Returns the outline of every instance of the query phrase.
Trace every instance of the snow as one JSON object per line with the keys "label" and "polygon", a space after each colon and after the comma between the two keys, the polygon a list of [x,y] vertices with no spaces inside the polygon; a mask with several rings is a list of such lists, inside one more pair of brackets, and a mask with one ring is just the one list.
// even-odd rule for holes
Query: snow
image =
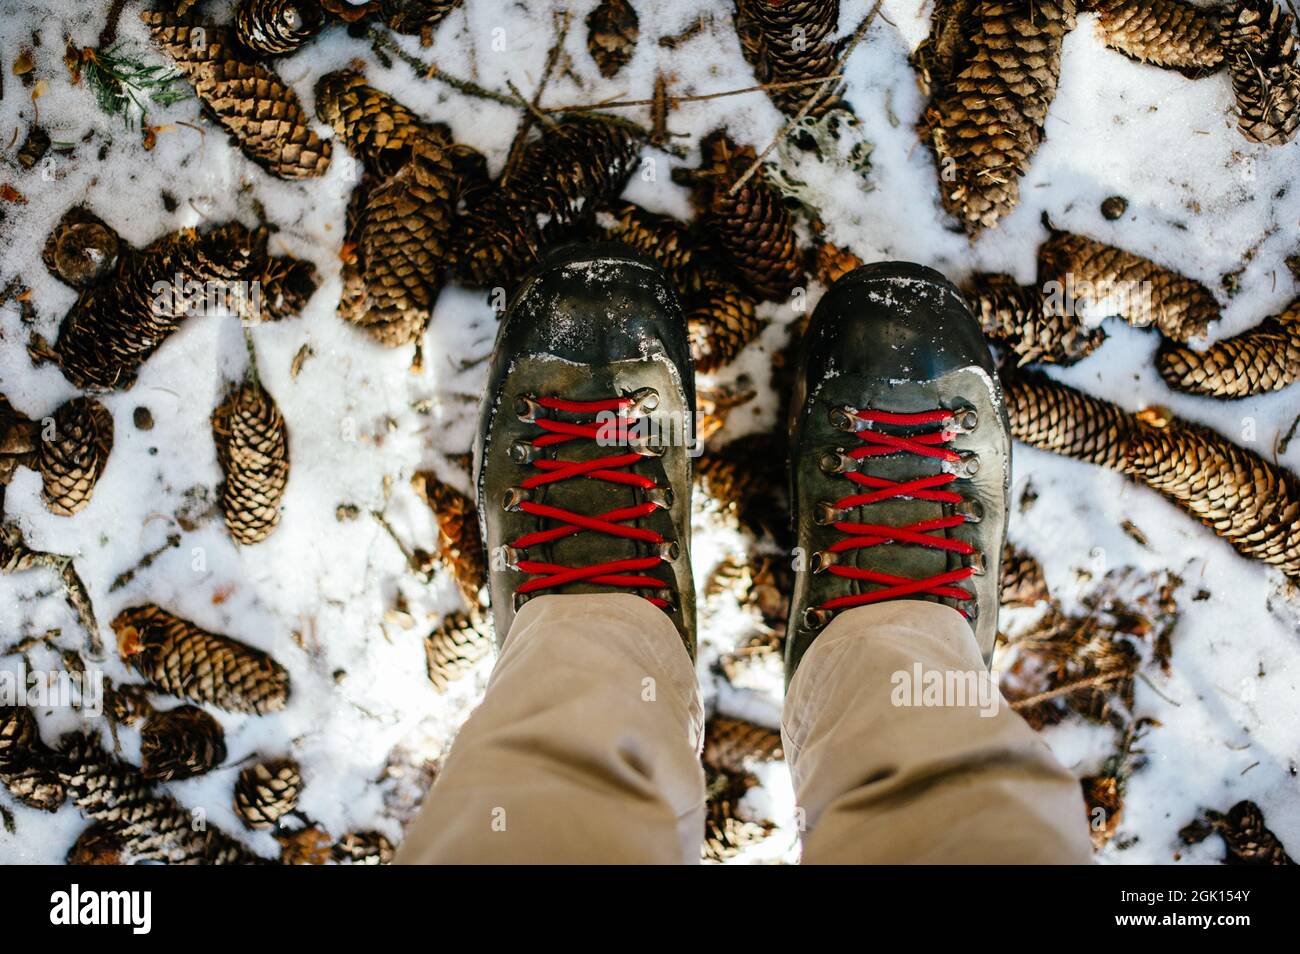
{"label": "snow", "polygon": [[[246,757],[291,754],[305,769],[301,811],[334,834],[374,826],[396,841],[424,776],[482,693],[488,665],[440,695],[427,682],[421,636],[460,600],[447,572],[425,587],[406,573],[402,553],[368,512],[381,511],[408,546],[432,547],[434,523],[408,485],[412,472],[430,468],[467,491],[470,481],[453,458],[469,450],[497,319],[488,296],[451,287],[442,292],[425,343],[424,370],[411,372],[411,350],[376,347],[335,316],[343,212],[359,168],[340,148],[322,180],[277,181],[243,158],[190,100],[149,113],[158,130],[156,149],[99,112],[85,86],[72,87],[61,62],[65,39],[93,46],[107,5],[0,0],[6,31],[0,125],[6,160],[0,179],[24,193],[26,205],[5,204],[0,234],[0,287],[21,276],[39,317],[26,328],[13,301],[0,308],[0,388],[22,412],[41,417],[76,393],[53,366],[32,368],[24,348],[31,330],[51,339],[76,294],[46,272],[38,256],[45,235],[68,207],[82,201],[137,246],[173,228],[235,219],[273,224],[272,250],[313,260],[323,283],[300,318],[252,328],[262,378],[289,422],[292,467],[282,523],[266,542],[237,550],[216,517],[185,533],[174,518],[188,491],[219,482],[208,415],[247,361],[240,325],[227,318],[192,321],[145,364],[133,389],[102,398],[116,420],[116,445],[91,505],[71,519],[51,515],[40,502],[38,476],[22,470],[8,489],[7,512],[37,548],[75,555],[103,625],[125,607],[151,600],[199,624],[264,648],[290,670],[294,690],[287,710],[261,719],[219,713],[231,752],[226,767],[168,790],[226,830],[241,831],[230,807],[233,782]],[[924,104],[905,57],[928,31],[928,5],[888,0],[848,65],[848,95],[872,150],[869,177],[783,149],[837,241],[867,260],[915,259],[960,281],[973,271],[1004,271],[1030,282],[1045,212],[1054,225],[1137,251],[1220,290],[1222,277],[1244,267],[1214,337],[1247,328],[1300,294],[1282,259],[1300,250],[1300,145],[1256,147],[1237,134],[1226,76],[1195,80],[1133,63],[1097,42],[1089,15],[1066,40],[1059,91],[1017,211],[972,244],[941,214],[932,159],[912,128]],[[1129,781],[1120,836],[1099,858],[1113,863],[1212,862],[1221,854],[1216,839],[1185,849],[1175,833],[1201,809],[1253,798],[1293,855],[1300,841],[1297,783],[1300,608],[1273,571],[1248,561],[1153,493],[1101,469],[1016,446],[1013,479],[1016,498],[1031,482],[1040,499],[1012,521],[1011,538],[1043,561],[1053,592],[1069,610],[1089,591],[1083,571],[1126,565],[1183,576],[1171,673],[1137,683],[1137,714],[1161,721],[1142,741],[1149,761]],[[556,70],[543,105],[648,97],[660,69],[675,93],[710,93],[754,84],[730,24],[730,0],[635,0],[643,34],[631,63],[613,79],[601,79],[585,48],[584,19],[596,0],[574,0],[566,50],[573,68]],[[1160,403],[1300,471],[1300,440],[1278,456],[1275,443],[1300,411],[1297,389],[1229,404],[1170,393],[1152,367],[1156,336],[1109,320],[1105,346],[1059,378],[1131,409]],[[514,136],[518,113],[378,62],[367,44],[336,27],[276,67],[311,111],[315,78],[363,59],[369,81],[485,152],[498,173]],[[453,74],[504,90],[509,79],[530,96],[552,41],[552,4],[466,2],[437,30],[431,50],[403,38],[407,50]],[[724,122],[736,140],[762,150],[785,122],[763,95],[684,103],[668,119],[685,159],[652,149],[624,195],[655,211],[688,216],[687,192],[671,183],[671,167],[696,163],[698,138]],[[728,688],[709,667],[754,622],[737,607],[702,602],[700,672],[709,706],[775,726],[779,716],[780,674],[756,691]],[[81,632],[47,572],[0,578],[0,647],[56,627],[60,646],[77,646]],[[727,435],[738,437],[773,423],[770,357],[821,289],[788,305],[764,304],[767,330],[715,383],[749,376],[761,395],[732,414]],[[43,816],[0,797],[15,813],[16,835],[0,831],[0,862],[59,862],[85,823],[71,806]],[[741,862],[797,857],[785,768],[774,764],[747,803],[785,826]],[[1043,735],[1078,775],[1094,773],[1115,745],[1112,730],[1071,721]],[[697,580],[744,542],[725,522],[702,515],[692,549]],[[12,161],[36,110],[55,141],[76,144],[55,156],[52,177]],[[32,44],[43,93],[35,102],[10,69],[20,43]],[[183,540],[113,592],[113,580],[175,532]],[[37,712],[47,742],[80,721],[76,712]],[[714,25],[670,50],[654,41],[680,32],[703,11]],[[120,34],[159,63],[130,4]],[[840,32],[851,33],[871,4],[844,0]],[[1121,220],[1106,222],[1098,206],[1116,193],[1130,202]],[[137,430],[131,412],[141,405],[153,413],[153,430]],[[124,758],[138,758],[138,732],[122,731]],[[1150,540],[1142,547],[1120,529],[1130,519]],[[53,653],[32,650],[33,667],[57,667]],[[129,677],[112,652],[105,668],[116,682]],[[269,834],[248,839],[267,856],[278,851]],[[312,350],[295,379],[289,366],[303,344]],[[400,594],[414,623],[389,613]],[[360,508],[356,519],[335,519],[341,503]]]}

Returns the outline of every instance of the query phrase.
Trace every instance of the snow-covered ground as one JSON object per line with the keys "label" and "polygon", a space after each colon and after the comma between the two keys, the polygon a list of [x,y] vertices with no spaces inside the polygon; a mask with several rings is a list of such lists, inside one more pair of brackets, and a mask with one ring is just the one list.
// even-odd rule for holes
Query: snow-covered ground
{"label": "snow-covered ground", "polygon": [[[47,273],[38,255],[46,234],[68,206],[83,202],[136,245],[179,227],[266,215],[273,249],[314,261],[323,283],[300,318],[252,328],[263,379],[289,422],[292,467],[281,526],[265,543],[237,550],[216,516],[184,531],[176,511],[220,480],[208,416],[247,360],[239,322],[214,318],[190,322],[145,365],[134,388],[102,398],[116,421],[116,446],[90,506],[71,519],[51,515],[40,502],[38,475],[22,470],[8,489],[7,512],[34,547],[74,555],[104,625],[126,606],[148,601],[267,650],[290,670],[294,693],[284,713],[258,718],[219,714],[229,745],[228,767],[169,789],[220,827],[240,832],[229,798],[241,759],[291,754],[305,769],[301,810],[334,834],[376,826],[395,841],[425,764],[443,752],[482,690],[487,666],[441,695],[426,680],[422,636],[459,598],[448,573],[426,587],[408,575],[400,550],[367,511],[381,510],[407,544],[431,548],[433,520],[408,486],[413,471],[431,468],[465,488],[455,457],[468,450],[496,318],[485,296],[450,287],[442,293],[425,345],[425,369],[411,372],[411,349],[382,350],[335,317],[344,205],[357,177],[354,161],[339,148],[324,179],[284,183],[249,163],[189,101],[151,111],[156,148],[98,111],[88,89],[70,84],[62,59],[66,40],[93,46],[108,5],[61,0],[0,0],[5,78],[0,108],[1,180],[22,192],[27,204],[0,203],[0,287],[18,276],[30,289],[36,320],[25,326],[13,301],[0,308],[0,390],[28,416],[42,417],[75,392],[53,365],[33,369],[24,346],[33,330],[51,339],[76,294]],[[1236,131],[1227,77],[1195,80],[1133,63],[1096,41],[1089,15],[1066,40],[1060,87],[1018,211],[972,244],[941,213],[932,158],[912,129],[923,103],[906,57],[928,31],[929,3],[888,0],[848,65],[848,95],[874,148],[869,188],[846,167],[802,158],[791,172],[815,193],[832,239],[867,260],[910,259],[936,266],[958,281],[973,271],[1009,271],[1030,282],[1045,211],[1056,225],[1140,252],[1219,289],[1222,276],[1244,269],[1214,336],[1236,334],[1300,294],[1282,259],[1300,252],[1300,148],[1249,145]],[[1300,614],[1275,573],[1247,560],[1158,497],[1110,472],[1017,446],[1013,473],[1017,494],[1032,481],[1039,501],[1012,519],[1011,538],[1042,560],[1055,597],[1075,608],[1100,568],[1170,569],[1184,578],[1170,674],[1151,672],[1137,685],[1137,713],[1162,723],[1142,740],[1149,762],[1130,779],[1119,840],[1099,856],[1105,862],[1211,862],[1222,854],[1217,839],[1185,849],[1175,833],[1202,809],[1253,798],[1293,855],[1300,844],[1300,722],[1296,718]],[[596,0],[573,0],[567,70],[556,71],[543,105],[648,97],[659,69],[677,94],[730,90],[754,83],[731,26],[730,0],[634,0],[642,32],[634,59],[615,79],[601,79],[586,49],[584,19]],[[1300,471],[1300,439],[1280,456],[1274,446],[1300,411],[1297,389],[1232,404],[1171,393],[1152,368],[1156,337],[1111,320],[1107,344],[1060,378],[1131,409],[1162,403]],[[515,131],[517,111],[415,77],[401,61],[385,69],[364,42],[335,27],[277,67],[311,111],[315,78],[361,59],[370,82],[486,153],[498,172]],[[493,88],[533,91],[553,39],[553,3],[466,0],[415,55]],[[0,648],[55,627],[62,645],[77,646],[81,632],[48,573],[0,578]],[[668,122],[688,150],[717,125],[761,150],[784,122],[762,93],[680,105]],[[0,796],[15,815],[15,833],[0,831],[0,862],[59,862],[85,823],[72,807],[42,816]],[[728,712],[776,725],[779,697],[721,688],[707,668],[747,622],[723,605],[705,615],[700,671],[709,700]],[[718,381],[747,373],[763,393],[731,418],[733,437],[771,424],[770,353],[784,342],[794,308],[768,305],[772,326]],[[1044,735],[1079,775],[1094,773],[1115,745],[1112,730],[1071,720]],[[670,169],[685,161],[652,149],[656,174],[634,179],[626,195],[651,209],[687,216],[686,192],[671,182]],[[55,141],[76,144],[55,156],[52,175],[22,170],[13,159],[36,113]],[[726,528],[702,526],[696,547],[698,578],[740,538]],[[767,769],[763,794],[778,817],[792,808],[782,766]],[[120,31],[127,44],[160,63],[130,3]],[[111,582],[175,532],[183,539],[113,593]],[[34,47],[37,85],[26,89],[10,71],[21,45]],[[741,860],[792,855],[793,830],[787,827]],[[81,716],[58,710],[36,713],[50,743]],[[714,25],[670,50],[655,41],[680,32],[704,10]],[[840,30],[850,33],[871,4],[844,0]],[[1098,206],[1113,193],[1130,202],[1122,219],[1106,222]],[[124,757],[137,759],[138,733],[123,731]],[[249,839],[265,855],[278,853],[270,834]],[[152,411],[151,431],[132,424],[136,407]],[[33,666],[57,667],[53,653],[30,652]],[[1120,528],[1128,519],[1148,538],[1144,547]],[[117,681],[128,675],[112,653],[105,669]],[[289,367],[304,345],[311,349],[296,378]],[[356,520],[335,518],[342,503],[360,508]],[[411,619],[390,612],[401,594]]]}

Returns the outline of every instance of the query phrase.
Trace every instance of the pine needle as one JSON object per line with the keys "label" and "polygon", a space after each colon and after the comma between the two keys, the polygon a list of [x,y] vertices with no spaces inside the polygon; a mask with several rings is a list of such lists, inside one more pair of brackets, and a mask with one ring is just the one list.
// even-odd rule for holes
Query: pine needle
{"label": "pine needle", "polygon": [[123,52],[121,43],[116,43],[106,51],[87,47],[82,52],[83,72],[101,110],[110,117],[121,117],[127,129],[133,129],[138,117],[142,119],[149,103],[165,106],[188,99],[192,94],[179,72],[160,65],[151,65]]}

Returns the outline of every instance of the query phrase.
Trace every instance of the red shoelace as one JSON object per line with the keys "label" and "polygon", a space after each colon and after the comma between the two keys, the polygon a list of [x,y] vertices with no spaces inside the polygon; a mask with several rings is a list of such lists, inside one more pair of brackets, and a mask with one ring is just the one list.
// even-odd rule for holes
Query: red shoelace
{"label": "red shoelace", "polygon": [[[651,500],[591,516],[524,499],[517,507],[524,512],[556,522],[556,527],[524,534],[509,545],[520,551],[583,532],[595,532],[660,546],[668,542],[660,533],[649,529],[624,525],[653,513],[661,505]],[[533,577],[516,587],[516,593],[527,594],[581,581],[627,590],[667,590],[670,584],[642,573],[671,558],[662,553],[576,567],[522,558],[512,564],[519,570]],[[579,462],[545,458],[534,459],[530,465],[540,473],[523,480],[521,488],[531,490],[570,479],[594,479],[649,490],[659,486],[654,479],[627,471],[649,454],[634,450]],[[532,421],[545,432],[530,443],[537,448],[609,436],[608,422],[589,420],[565,420],[537,415]],[[631,396],[591,401],[574,401],[553,397],[532,399],[536,405],[555,412],[578,415],[618,412],[618,433],[624,436],[637,419],[624,413],[635,403]],[[661,596],[640,594],[659,608],[669,608],[669,601]]]}
{"label": "red shoelace", "polygon": [[[934,430],[902,436],[868,428],[854,431],[864,444],[844,454],[854,461],[903,453],[955,463],[963,458],[948,445],[956,435],[951,428],[957,416],[950,410],[938,410],[906,414],[873,410],[844,409],[846,414],[869,425],[888,425],[906,427],[936,426]],[[818,605],[821,610],[832,611],[921,594],[967,602],[975,598],[968,590],[952,585],[977,573],[975,567],[969,566],[919,579],[914,579],[833,563],[824,569],[835,576],[878,584],[881,589],[833,598]],[[946,537],[941,532],[966,522],[965,516],[952,515],[901,526],[835,521],[831,525],[846,536],[826,549],[833,554],[889,543],[907,544],[971,555],[976,549],[968,543]],[[943,473],[899,482],[856,471],[849,471],[840,475],[868,490],[839,499],[832,505],[838,512],[897,498],[908,498],[954,504],[962,503],[963,495],[942,488],[959,479],[957,474]]]}

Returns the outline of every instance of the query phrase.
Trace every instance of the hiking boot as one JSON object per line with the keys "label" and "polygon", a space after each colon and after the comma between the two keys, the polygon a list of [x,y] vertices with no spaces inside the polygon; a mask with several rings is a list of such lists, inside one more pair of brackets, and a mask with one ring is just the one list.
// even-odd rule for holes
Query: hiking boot
{"label": "hiking boot", "polygon": [[953,607],[968,619],[986,664],[990,661],[997,630],[999,569],[1008,516],[1010,436],[999,382],[980,328],[958,291],[940,273],[912,263],[877,263],[859,268],[835,282],[813,313],[803,344],[791,404],[791,495],[799,553],[786,656],[787,682],[814,640],[840,611],[895,599],[929,600]]}
{"label": "hiking boot", "polygon": [[475,453],[475,476],[481,532],[489,553],[489,589],[498,644],[503,644],[517,611],[527,600],[544,594],[635,593],[663,609],[677,628],[692,659],[695,651],[695,602],[689,552],[691,464],[695,395],[686,325],[679,302],[661,269],[620,244],[585,244],[562,248],[541,263],[517,291],[499,328],[480,417]]}

